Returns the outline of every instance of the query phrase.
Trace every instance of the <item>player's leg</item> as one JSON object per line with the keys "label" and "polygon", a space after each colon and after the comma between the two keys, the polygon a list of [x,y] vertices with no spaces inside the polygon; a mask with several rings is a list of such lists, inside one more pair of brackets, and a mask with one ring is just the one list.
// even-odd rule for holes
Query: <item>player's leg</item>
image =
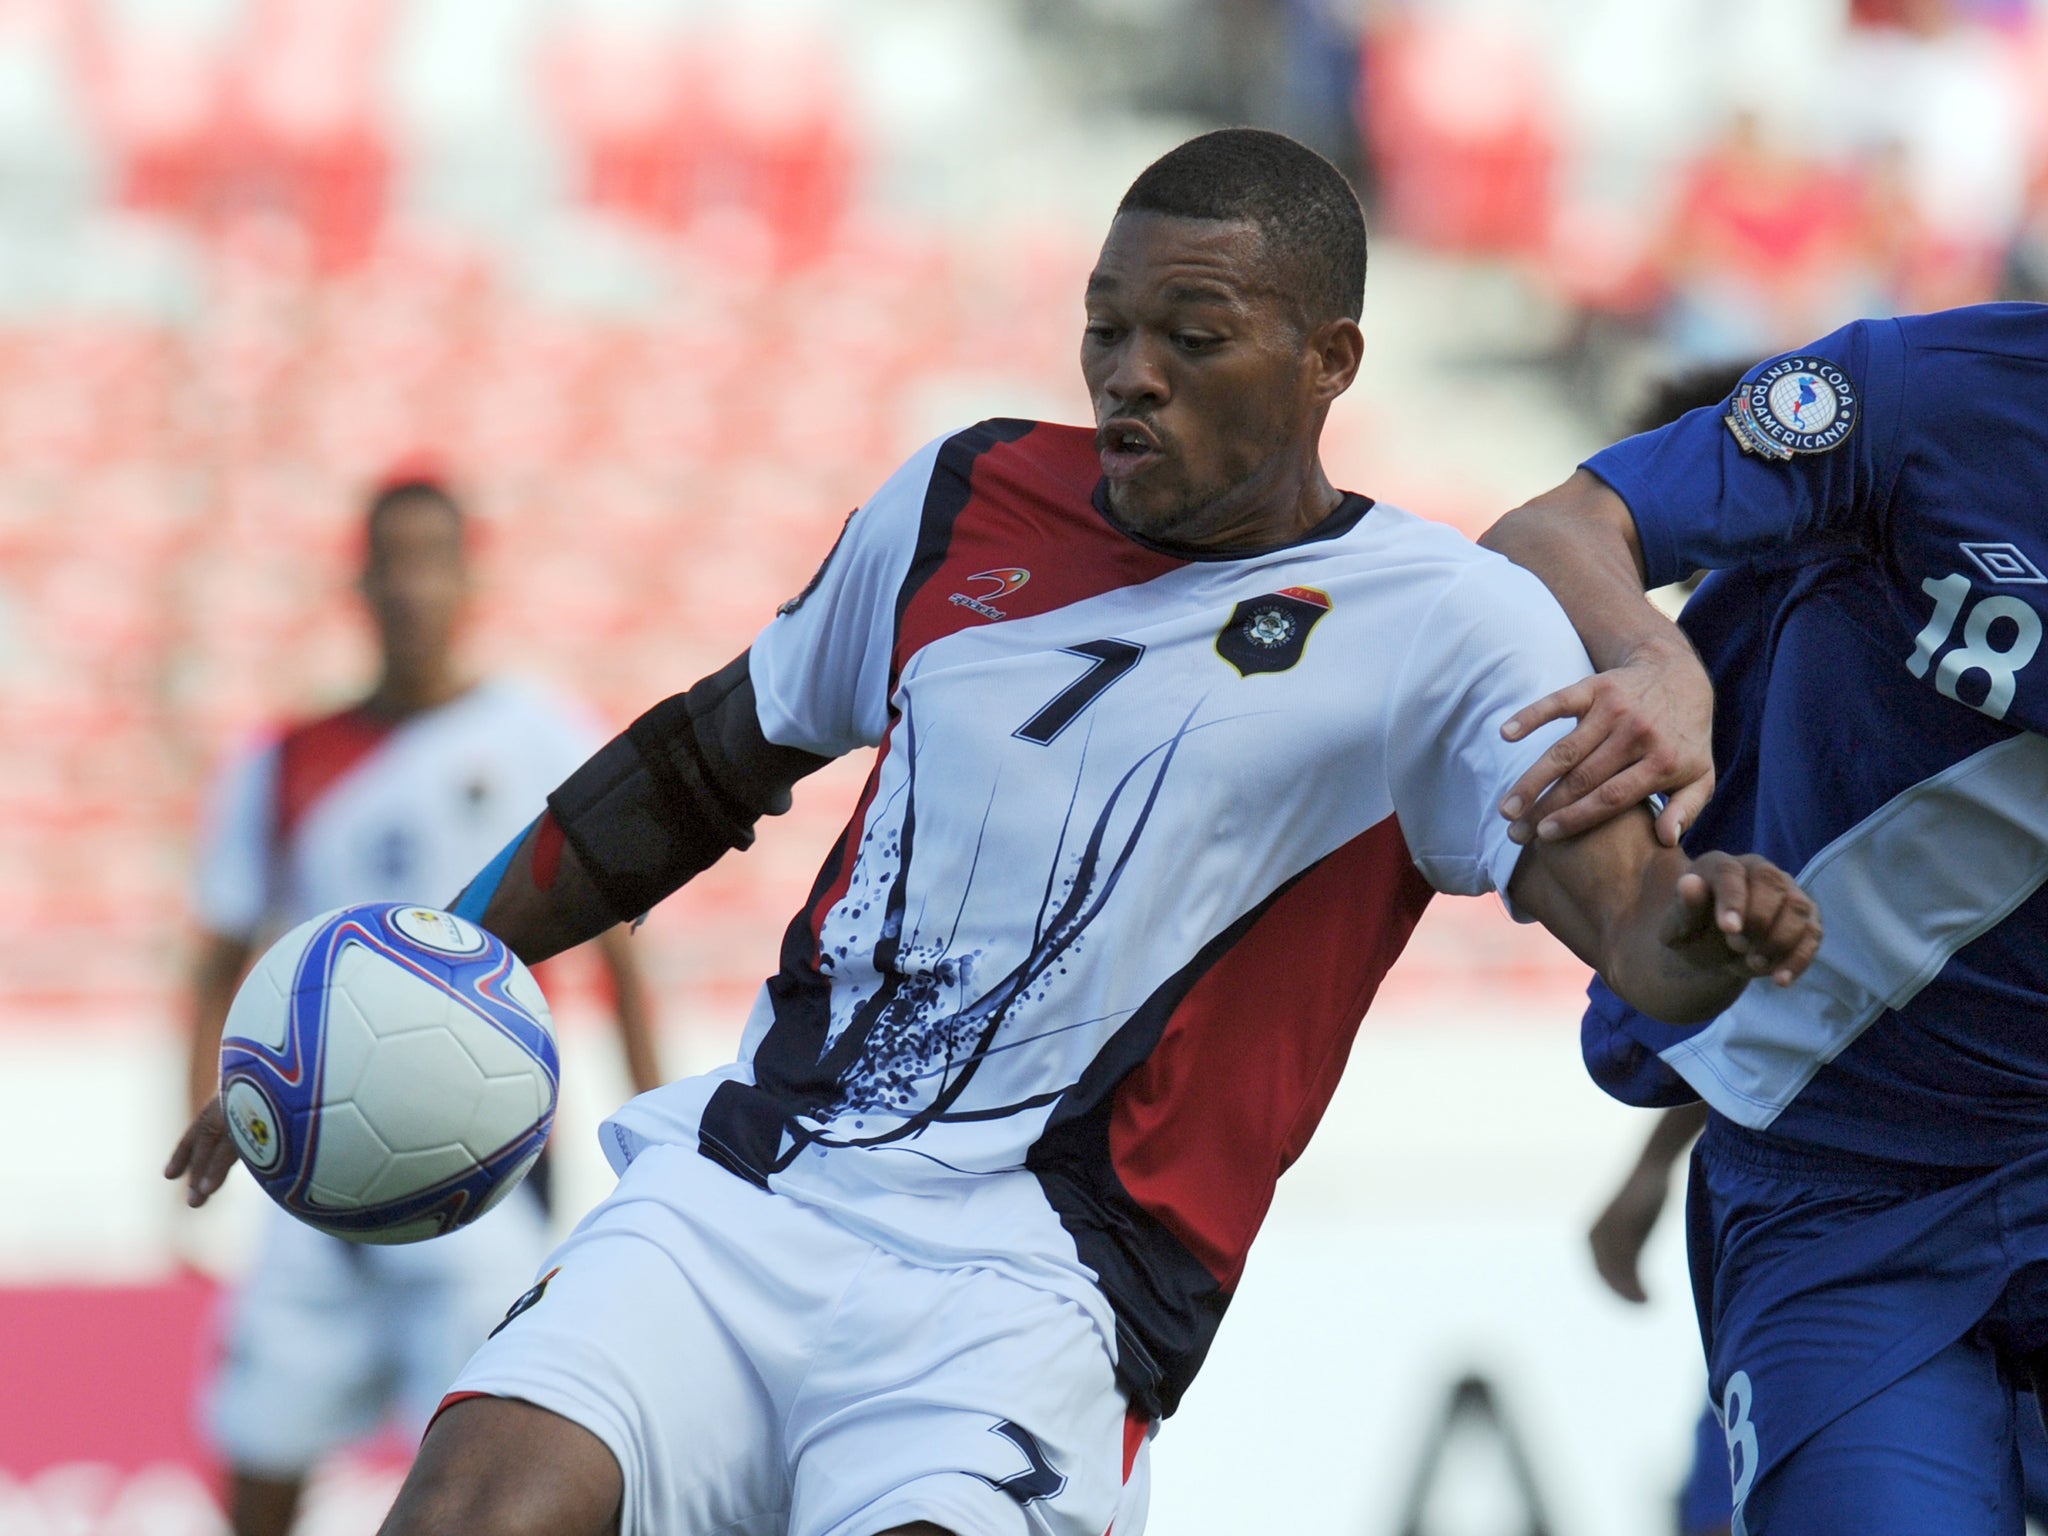
{"label": "player's leg", "polygon": [[840,1300],[787,1420],[795,1477],[787,1536],[858,1536],[900,1530],[1043,1536],[1100,1536],[1114,1524],[1120,1536],[1142,1536],[1142,1501],[1126,1497],[1127,1479],[1140,1459],[1147,1425],[1132,1418],[1096,1323],[1075,1303],[984,1269],[915,1266],[878,1251]]}
{"label": "player's leg", "polygon": [[453,1403],[434,1422],[379,1536],[610,1536],[618,1531],[623,1489],[619,1466],[611,1450],[595,1434],[564,1417],[528,1403],[509,1398],[475,1397]]}
{"label": "player's leg", "polygon": [[288,1536],[304,1490],[304,1478],[297,1476],[278,1478],[231,1470],[229,1476],[229,1517],[232,1536]]}
{"label": "player's leg", "polygon": [[1681,1536],[1728,1536],[1732,1509],[1732,1487],[1726,1436],[1710,1404],[1696,1424],[1693,1462],[1679,1496],[1678,1525]]}
{"label": "player's leg", "polygon": [[307,1475],[328,1453],[375,1427],[380,1361],[374,1310],[355,1252],[339,1241],[273,1212],[254,1266],[229,1303],[224,1325],[222,1364],[209,1392],[205,1415],[211,1438],[229,1467],[229,1514],[234,1536],[285,1536],[296,1513]]}
{"label": "player's leg", "polygon": [[1836,1419],[1772,1467],[1747,1494],[1744,1511],[1747,1536],[2017,1536],[2024,1525],[2013,1386],[2001,1370],[1997,1352],[1980,1336],[1972,1333]]}
{"label": "player's leg", "polygon": [[[703,1531],[728,1536],[783,1536],[788,1521],[789,1489],[780,1400],[808,1362],[808,1341],[849,1277],[848,1254],[816,1242],[798,1247],[789,1262],[770,1266],[746,1246],[762,1231],[772,1234],[801,1208],[746,1184],[689,1149],[654,1146],[635,1159],[612,1194],[547,1261],[542,1279],[521,1296],[452,1384],[450,1404],[434,1422],[393,1512],[388,1536],[622,1532],[624,1536]],[[841,1235],[840,1248],[867,1252]]]}

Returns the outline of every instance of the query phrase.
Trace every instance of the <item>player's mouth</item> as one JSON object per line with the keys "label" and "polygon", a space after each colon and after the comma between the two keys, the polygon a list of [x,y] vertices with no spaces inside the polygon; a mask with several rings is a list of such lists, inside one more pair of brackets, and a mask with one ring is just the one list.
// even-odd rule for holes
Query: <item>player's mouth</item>
{"label": "player's mouth", "polygon": [[1132,418],[1113,418],[1099,425],[1097,433],[1098,455],[1105,477],[1112,482],[1128,481],[1165,457],[1163,445],[1150,427]]}

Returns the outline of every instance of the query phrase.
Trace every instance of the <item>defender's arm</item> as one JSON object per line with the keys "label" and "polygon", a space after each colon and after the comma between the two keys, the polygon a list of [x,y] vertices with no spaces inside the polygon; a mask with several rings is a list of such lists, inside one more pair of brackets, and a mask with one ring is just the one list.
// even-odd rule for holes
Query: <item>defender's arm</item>
{"label": "defender's arm", "polygon": [[1574,716],[1578,722],[1514,785],[1501,808],[1518,842],[1567,838],[1661,791],[1671,794],[1655,825],[1659,839],[1673,846],[1712,796],[1715,781],[1711,755],[1712,687],[1687,638],[1643,595],[1648,574],[1638,530],[1626,502],[1597,476],[1582,467],[1569,480],[1502,517],[1478,541],[1541,578],[1572,621],[1599,673],[1520,710],[1502,730],[1513,741],[1551,721]]}
{"label": "defender's arm", "polygon": [[1696,860],[1656,842],[1647,812],[1638,809],[1568,841],[1536,844],[1522,854],[1509,885],[1510,898],[1601,974],[1623,999],[1651,1017],[1677,1024],[1705,1021],[1729,1006],[1750,982],[1768,975],[1776,985],[1788,986],[1804,971],[1819,948],[1823,931],[1815,905],[1784,872],[1761,857],[1709,853]]}
{"label": "defender's arm", "polygon": [[646,712],[577,771],[549,798],[549,808],[466,887],[451,909],[499,936],[523,960],[531,964],[598,935],[619,922],[632,922],[729,851],[750,846],[757,818],[788,809],[791,786],[830,759],[768,742],[759,724],[746,652],[727,666]]}

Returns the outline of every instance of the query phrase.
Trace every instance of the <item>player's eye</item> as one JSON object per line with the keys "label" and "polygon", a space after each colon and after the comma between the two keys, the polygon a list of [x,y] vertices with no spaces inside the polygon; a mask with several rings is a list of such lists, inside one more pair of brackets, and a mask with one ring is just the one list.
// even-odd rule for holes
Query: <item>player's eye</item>
{"label": "player's eye", "polygon": [[1097,345],[1112,345],[1122,334],[1120,328],[1106,322],[1094,322],[1085,327],[1084,336],[1090,342]]}
{"label": "player's eye", "polygon": [[1180,350],[1197,353],[1211,350],[1220,344],[1222,338],[1206,333],[1180,331],[1173,334],[1173,342]]}

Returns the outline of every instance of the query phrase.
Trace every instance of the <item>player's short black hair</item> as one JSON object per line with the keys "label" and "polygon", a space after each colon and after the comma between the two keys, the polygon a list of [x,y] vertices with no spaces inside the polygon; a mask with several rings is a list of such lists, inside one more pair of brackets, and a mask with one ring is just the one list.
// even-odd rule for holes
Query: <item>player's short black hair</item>
{"label": "player's short black hair", "polygon": [[1311,327],[1341,316],[1356,320],[1361,314],[1367,263],[1367,240],[1362,212],[1355,193],[1338,169],[1316,151],[1283,134],[1238,126],[1205,133],[1176,147],[1147,167],[1124,194],[1117,213],[1148,212],[1183,218],[1250,222],[1259,228],[1268,252],[1280,269],[1282,290],[1297,297],[1302,316]]}
{"label": "player's short black hair", "polygon": [[373,493],[365,516],[364,533],[364,553],[366,558],[374,557],[379,530],[394,508],[402,504],[419,500],[431,501],[444,507],[455,523],[458,538],[466,549],[468,542],[468,519],[460,500],[443,480],[436,475],[415,472],[397,474],[379,483]]}
{"label": "player's short black hair", "polygon": [[1754,362],[1733,361],[1698,365],[1658,379],[1626,424],[1629,435],[1651,431],[1674,422],[1685,413],[1700,407],[1718,405],[1728,400]]}

